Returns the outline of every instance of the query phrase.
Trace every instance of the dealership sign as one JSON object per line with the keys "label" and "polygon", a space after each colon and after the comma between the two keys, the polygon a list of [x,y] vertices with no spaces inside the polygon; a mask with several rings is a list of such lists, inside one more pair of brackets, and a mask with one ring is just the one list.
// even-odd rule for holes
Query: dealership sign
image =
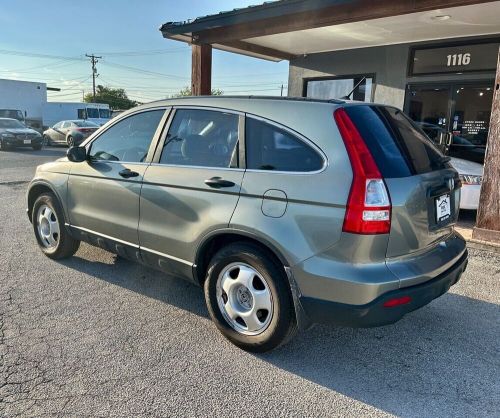
{"label": "dealership sign", "polygon": [[413,49],[410,60],[410,75],[418,75],[442,73],[458,73],[484,71],[494,71],[496,68],[496,64],[500,43],[484,43],[463,45],[417,48]]}

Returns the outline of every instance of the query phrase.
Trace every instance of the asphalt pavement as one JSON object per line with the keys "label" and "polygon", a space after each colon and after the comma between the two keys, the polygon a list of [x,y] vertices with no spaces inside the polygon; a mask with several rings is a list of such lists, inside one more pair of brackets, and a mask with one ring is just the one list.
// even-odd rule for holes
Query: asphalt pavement
{"label": "asphalt pavement", "polygon": [[130,417],[135,416],[237,416],[241,417],[310,416],[403,416],[407,417],[482,416],[500,416],[500,256],[487,251],[471,250],[469,266],[461,281],[445,295],[393,325],[375,329],[352,329],[329,326],[317,326],[300,334],[286,346],[268,354],[256,355],[243,352],[226,341],[209,320],[201,288],[122,259],[102,250],[83,244],[73,258],[58,262],[48,259],[38,249],[25,210],[25,192],[36,165],[64,155],[65,148],[48,148],[41,151],[19,150],[0,153],[0,416]]}

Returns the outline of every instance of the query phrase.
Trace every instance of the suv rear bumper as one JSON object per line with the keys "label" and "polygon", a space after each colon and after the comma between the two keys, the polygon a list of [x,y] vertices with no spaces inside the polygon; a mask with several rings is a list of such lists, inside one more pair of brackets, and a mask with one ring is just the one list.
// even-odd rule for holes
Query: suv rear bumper
{"label": "suv rear bumper", "polygon": [[[353,327],[372,327],[390,324],[398,321],[406,314],[427,304],[448,291],[451,286],[458,282],[467,265],[468,259],[468,254],[466,250],[458,261],[450,268],[435,278],[420,284],[390,291],[383,294],[371,302],[363,305],[352,305],[309,297],[300,296],[300,302],[308,319],[315,323],[328,323]],[[383,307],[385,302],[391,299],[404,297],[408,296],[412,299],[408,304],[392,307]]]}

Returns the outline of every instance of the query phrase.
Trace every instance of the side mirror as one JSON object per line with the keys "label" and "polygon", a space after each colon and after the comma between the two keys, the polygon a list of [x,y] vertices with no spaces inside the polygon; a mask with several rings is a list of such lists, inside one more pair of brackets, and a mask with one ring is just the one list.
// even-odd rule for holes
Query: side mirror
{"label": "side mirror", "polygon": [[74,162],[82,162],[86,160],[87,156],[86,147],[74,146],[70,148],[69,148],[67,152],[67,156],[69,161]]}

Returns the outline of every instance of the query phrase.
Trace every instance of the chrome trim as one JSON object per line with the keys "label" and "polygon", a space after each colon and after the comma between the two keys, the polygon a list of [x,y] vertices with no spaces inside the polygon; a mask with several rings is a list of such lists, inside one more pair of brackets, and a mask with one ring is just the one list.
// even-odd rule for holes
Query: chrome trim
{"label": "chrome trim", "polygon": [[151,163],[150,166],[170,167],[174,168],[195,169],[215,170],[232,171],[243,172],[246,170],[242,168],[221,167],[201,166],[182,165],[176,164],[174,164],[173,164]]}
{"label": "chrome trim", "polygon": [[167,254],[131,243],[127,241],[115,238],[86,228],[73,225],[65,222],[65,226],[73,228],[99,236],[108,239],[136,248],[170,259],[193,267],[195,265],[188,261]]}
{"label": "chrome trim", "polygon": [[190,262],[161,252],[144,247],[141,246],[140,249],[166,258],[185,264],[193,268],[194,264]]}
{"label": "chrome trim", "polygon": [[90,162],[93,163],[98,163],[96,162],[104,163],[123,164],[146,165],[150,165],[150,163],[146,162],[139,162],[121,161],[117,161],[101,159],[91,159]]}
{"label": "chrome trim", "polygon": [[93,234],[108,239],[127,245],[131,246],[135,248],[140,248],[139,245],[131,243],[130,242],[119,239],[109,236],[105,234],[99,233],[95,231],[82,227],[77,226],[66,223],[65,222],[65,226],[67,226],[71,228],[75,228],[79,230]]}

